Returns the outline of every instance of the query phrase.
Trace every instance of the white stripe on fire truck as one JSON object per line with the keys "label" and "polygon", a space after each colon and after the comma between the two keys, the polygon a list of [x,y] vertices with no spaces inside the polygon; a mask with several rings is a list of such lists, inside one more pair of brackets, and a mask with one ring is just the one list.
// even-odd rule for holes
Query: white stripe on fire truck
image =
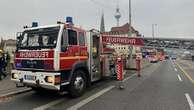
{"label": "white stripe on fire truck", "polygon": [[17,60],[54,60],[54,58],[14,58]]}
{"label": "white stripe on fire truck", "polygon": [[76,56],[72,57],[61,57],[60,60],[64,60],[77,59],[87,59],[89,57],[85,56]]}
{"label": "white stripe on fire truck", "polygon": [[[72,57],[60,57],[60,60],[64,60],[73,59],[88,59],[88,57],[86,56],[76,56]],[[54,60],[54,58],[16,58],[16,60]]]}

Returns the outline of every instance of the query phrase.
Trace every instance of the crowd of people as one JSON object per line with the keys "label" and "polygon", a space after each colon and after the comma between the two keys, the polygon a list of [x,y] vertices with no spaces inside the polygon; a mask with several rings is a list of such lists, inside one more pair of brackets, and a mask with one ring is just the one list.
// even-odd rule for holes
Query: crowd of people
{"label": "crowd of people", "polygon": [[12,65],[13,59],[13,55],[10,55],[8,52],[4,53],[1,49],[0,51],[0,80],[1,80],[7,76],[7,73],[11,71],[12,68],[13,70],[13,63]]}

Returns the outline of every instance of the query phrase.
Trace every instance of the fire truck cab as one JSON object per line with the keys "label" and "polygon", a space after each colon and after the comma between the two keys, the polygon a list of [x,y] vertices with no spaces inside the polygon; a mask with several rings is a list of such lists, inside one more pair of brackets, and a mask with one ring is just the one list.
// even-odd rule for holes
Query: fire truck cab
{"label": "fire truck cab", "polygon": [[55,25],[43,26],[37,26],[36,22],[32,27],[23,29],[25,30],[17,36],[17,48],[15,58],[15,69],[11,73],[12,75],[11,80],[17,83],[17,85],[21,84],[25,86],[30,87],[34,90],[45,89],[51,90],[55,90],[61,92],[68,90],[72,97],[77,97],[83,94],[87,86],[90,86],[91,82],[96,81],[101,79],[105,73],[103,73],[103,63],[101,59],[101,49],[102,51],[100,33],[94,30],[86,31],[79,27],[73,25],[71,17],[68,17],[66,23],[59,22]]}

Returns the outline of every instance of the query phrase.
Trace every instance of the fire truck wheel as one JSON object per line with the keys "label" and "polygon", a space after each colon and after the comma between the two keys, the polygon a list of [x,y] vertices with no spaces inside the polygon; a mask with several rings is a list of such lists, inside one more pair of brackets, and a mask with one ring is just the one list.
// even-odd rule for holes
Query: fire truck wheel
{"label": "fire truck wheel", "polygon": [[69,92],[72,98],[73,96],[73,98],[81,96],[84,92],[86,88],[86,77],[85,73],[81,70],[76,70],[78,71],[75,71],[72,77],[69,87]]}

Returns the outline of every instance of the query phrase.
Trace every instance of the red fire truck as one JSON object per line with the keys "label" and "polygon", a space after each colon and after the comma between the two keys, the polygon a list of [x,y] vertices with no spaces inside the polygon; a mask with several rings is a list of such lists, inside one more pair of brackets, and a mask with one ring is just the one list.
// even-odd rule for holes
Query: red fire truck
{"label": "red fire truck", "polygon": [[61,92],[68,90],[72,97],[77,97],[83,94],[86,87],[90,85],[92,81],[93,82],[101,79],[108,72],[106,71],[109,65],[107,63],[106,54],[103,55],[102,49],[100,33],[94,30],[86,31],[83,29],[72,24],[72,17],[67,17],[67,22],[65,23],[59,22],[55,25],[43,26],[38,26],[37,23],[33,23],[33,26],[29,28],[25,27],[24,31],[17,36],[17,48],[15,58],[15,65],[16,69],[12,71],[12,75],[11,80],[15,82],[19,85],[30,87],[34,90],[45,89],[51,90],[55,90]]}

